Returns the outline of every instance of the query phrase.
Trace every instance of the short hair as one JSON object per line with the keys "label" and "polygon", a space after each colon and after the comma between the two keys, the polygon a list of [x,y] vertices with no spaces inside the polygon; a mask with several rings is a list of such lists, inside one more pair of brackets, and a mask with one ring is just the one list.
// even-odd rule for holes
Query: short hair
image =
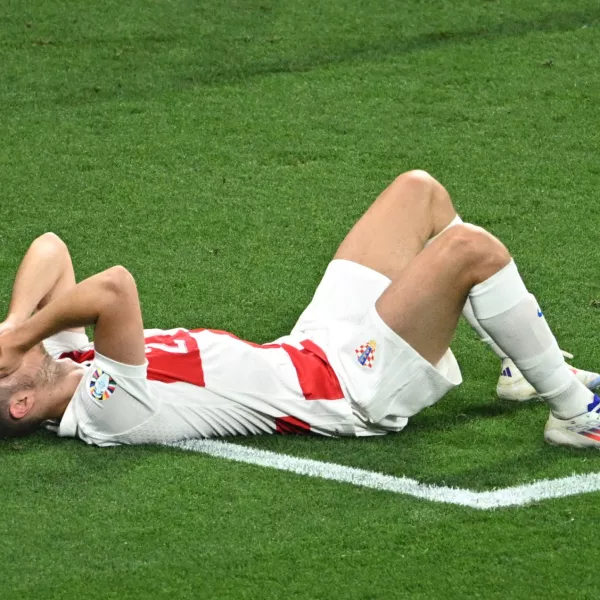
{"label": "short hair", "polygon": [[31,434],[38,429],[43,420],[38,418],[24,417],[20,419],[14,418],[10,412],[10,401],[14,393],[26,389],[34,389],[33,381],[28,377],[21,377],[16,380],[9,376],[9,382],[4,379],[0,379],[0,439],[23,437]]}

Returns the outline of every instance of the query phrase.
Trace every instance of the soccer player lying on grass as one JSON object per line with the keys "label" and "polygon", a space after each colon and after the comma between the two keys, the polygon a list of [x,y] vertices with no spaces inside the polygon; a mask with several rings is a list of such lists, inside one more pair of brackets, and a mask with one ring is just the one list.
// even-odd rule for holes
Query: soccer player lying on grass
{"label": "soccer player lying on grass", "polygon": [[[20,265],[13,289],[11,302],[6,320],[0,324],[0,334],[4,331],[15,327],[29,318],[34,311],[42,308],[55,298],[71,290],[76,284],[74,271],[68,248],[60,238],[52,233],[47,233],[34,240]],[[526,401],[538,397],[536,391],[526,380],[514,364],[481,327],[473,313],[470,302],[468,299],[463,310],[463,315],[480,337],[501,360],[500,373],[496,389],[499,398],[511,401]],[[78,328],[60,333],[43,341],[44,348],[51,357],[58,358],[69,353],[70,358],[80,360],[89,354],[72,351],[79,350],[91,350],[93,346],[85,334],[84,328]],[[582,382],[592,389],[600,383],[600,378],[598,374],[570,367]],[[569,358],[574,357],[563,351],[563,355]]]}
{"label": "soccer player lying on grass", "polygon": [[[377,199],[344,240],[327,269],[313,299],[289,335],[262,346],[240,340],[225,332],[206,330],[144,330],[135,281],[123,267],[112,268],[75,285],[69,258],[67,271],[40,301],[25,291],[42,285],[42,280],[28,281],[27,255],[17,276],[9,316],[0,337],[0,433],[5,436],[27,434],[48,420],[59,420],[58,434],[100,445],[160,443],[183,439],[280,432],[365,436],[401,431],[411,416],[434,403],[462,381],[459,367],[449,347],[464,305],[471,321],[509,357],[551,409],[544,436],[549,443],[577,446],[600,446],[600,401],[565,362],[535,298],[528,292],[506,248],[490,233],[460,221],[444,188],[425,172],[413,171],[399,176]],[[76,349],[87,341],[80,326],[94,325],[94,347]],[[597,379],[597,374],[579,374],[582,379]]]}

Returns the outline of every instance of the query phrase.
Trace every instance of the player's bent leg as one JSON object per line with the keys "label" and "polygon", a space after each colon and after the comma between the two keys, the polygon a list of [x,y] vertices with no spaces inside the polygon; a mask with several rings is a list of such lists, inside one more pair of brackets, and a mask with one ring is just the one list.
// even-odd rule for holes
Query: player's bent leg
{"label": "player's bent leg", "polygon": [[460,370],[449,348],[464,302],[471,287],[501,269],[510,261],[510,255],[501,243],[481,229],[467,225],[460,225],[445,232],[414,259],[383,293],[364,319],[345,340],[339,353],[341,373],[360,414],[368,424],[386,431],[401,429],[408,418],[434,403],[461,382]]}
{"label": "player's bent leg", "polygon": [[[501,361],[500,368],[500,374],[496,388],[497,395],[500,399],[512,401],[523,402],[536,398],[542,400],[537,391],[524,376],[519,369],[506,353],[490,336],[483,328],[475,315],[469,298],[467,298],[462,314],[481,339],[498,357]],[[571,365],[567,365],[578,380],[591,390],[600,387],[600,374],[576,368]],[[448,226],[449,228],[461,223],[461,219],[457,216]],[[565,358],[573,359],[571,354],[561,351]],[[433,239],[427,243],[433,243]]]}
{"label": "player's bent leg", "polygon": [[431,364],[436,364],[443,356],[449,347],[469,291],[475,285],[487,279],[510,262],[510,255],[501,242],[481,228],[463,224],[446,231],[412,261],[397,280],[382,294],[376,305],[377,311],[385,323]]}
{"label": "player's bent leg", "polygon": [[[386,327],[414,353],[404,351],[404,359],[420,365],[413,370],[418,386],[394,377],[394,371],[387,371],[393,389],[386,388],[381,377],[371,383],[388,393],[372,394],[365,402],[356,401],[368,419],[375,423],[387,421],[387,415],[408,417],[439,399],[451,386],[453,382],[427,367],[440,366],[447,353],[461,309],[468,293],[476,317],[484,329],[509,356],[552,409],[544,435],[550,443],[576,446],[589,445],[600,447],[600,399],[592,394],[566,365],[563,356],[536,300],[527,290],[510,255],[499,241],[479,228],[460,225],[449,230],[415,258],[398,280],[394,281],[378,300],[375,311],[382,324],[381,330]],[[430,377],[417,377],[423,371]]]}
{"label": "player's bent leg", "polygon": [[426,172],[414,170],[400,175],[375,201],[348,234],[336,252],[334,258],[348,260],[364,265],[394,280],[423,248],[427,240],[441,232],[457,216],[450,198],[444,187]]}
{"label": "player's bent leg", "polygon": [[[448,193],[443,186],[426,172],[416,170],[403,173],[382,193],[349,233],[339,248],[334,258],[348,260],[368,267],[384,275],[391,280],[396,279],[409,262],[447,228],[462,223],[461,219],[457,216]],[[507,357],[480,327],[472,311],[468,298],[462,313],[481,338],[502,359]],[[341,270],[342,266],[337,264],[336,269]]]}
{"label": "player's bent leg", "polygon": [[446,190],[432,177],[424,171],[409,171],[399,176],[375,201],[344,239],[327,269],[310,304],[300,317],[294,328],[294,332],[326,330],[325,324],[331,321],[342,321],[355,324],[359,322],[390,283],[423,247],[429,237],[446,227],[456,215]]}

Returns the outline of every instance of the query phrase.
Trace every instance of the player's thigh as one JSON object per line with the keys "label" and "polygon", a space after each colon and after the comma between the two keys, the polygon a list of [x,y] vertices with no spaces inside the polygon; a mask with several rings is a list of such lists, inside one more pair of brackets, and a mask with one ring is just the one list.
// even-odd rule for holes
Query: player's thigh
{"label": "player's thigh", "polygon": [[423,357],[432,364],[436,364],[445,354],[451,343],[470,287],[469,280],[462,261],[453,259],[449,249],[439,251],[438,244],[434,242],[414,259],[397,279],[389,286],[376,303],[376,310],[385,323]]}
{"label": "player's thigh", "polygon": [[433,364],[440,360],[449,347],[468,294],[473,286],[486,280],[505,266],[512,258],[501,242],[483,229],[462,223],[444,232],[417,256],[379,298],[376,304],[376,310],[386,324],[427,360]]}
{"label": "player's thigh", "polygon": [[440,184],[424,171],[410,171],[399,176],[391,185],[386,188],[354,226],[343,241],[336,253],[334,258],[350,260],[368,267],[394,280],[417,254],[421,251],[426,241],[439,230],[443,229],[456,215],[448,194]]}

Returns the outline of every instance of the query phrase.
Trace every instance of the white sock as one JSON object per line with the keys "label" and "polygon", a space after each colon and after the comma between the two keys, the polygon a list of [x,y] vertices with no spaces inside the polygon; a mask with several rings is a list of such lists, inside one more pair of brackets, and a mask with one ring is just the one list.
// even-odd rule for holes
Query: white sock
{"label": "white sock", "polygon": [[589,404],[593,402],[594,396],[574,375],[567,366],[557,343],[544,317],[534,296],[528,293],[515,264],[511,259],[510,263],[485,281],[473,287],[469,295],[474,313],[481,326],[498,345],[505,350],[525,377],[548,404],[556,417],[566,419],[587,412]]}
{"label": "white sock", "polygon": [[470,325],[475,331],[483,342],[488,345],[493,352],[502,360],[507,358],[507,354],[501,349],[481,326],[474,314],[470,299],[468,297],[462,312],[463,315]]}
{"label": "white sock", "polygon": [[[501,349],[480,325],[473,311],[469,298],[468,297],[462,313],[462,314],[483,342],[488,345],[493,352],[501,359],[507,358],[507,354]],[[440,232],[428,240],[425,245],[426,247],[441,234],[448,229],[458,224],[464,223],[459,215],[456,215],[452,221]]]}

